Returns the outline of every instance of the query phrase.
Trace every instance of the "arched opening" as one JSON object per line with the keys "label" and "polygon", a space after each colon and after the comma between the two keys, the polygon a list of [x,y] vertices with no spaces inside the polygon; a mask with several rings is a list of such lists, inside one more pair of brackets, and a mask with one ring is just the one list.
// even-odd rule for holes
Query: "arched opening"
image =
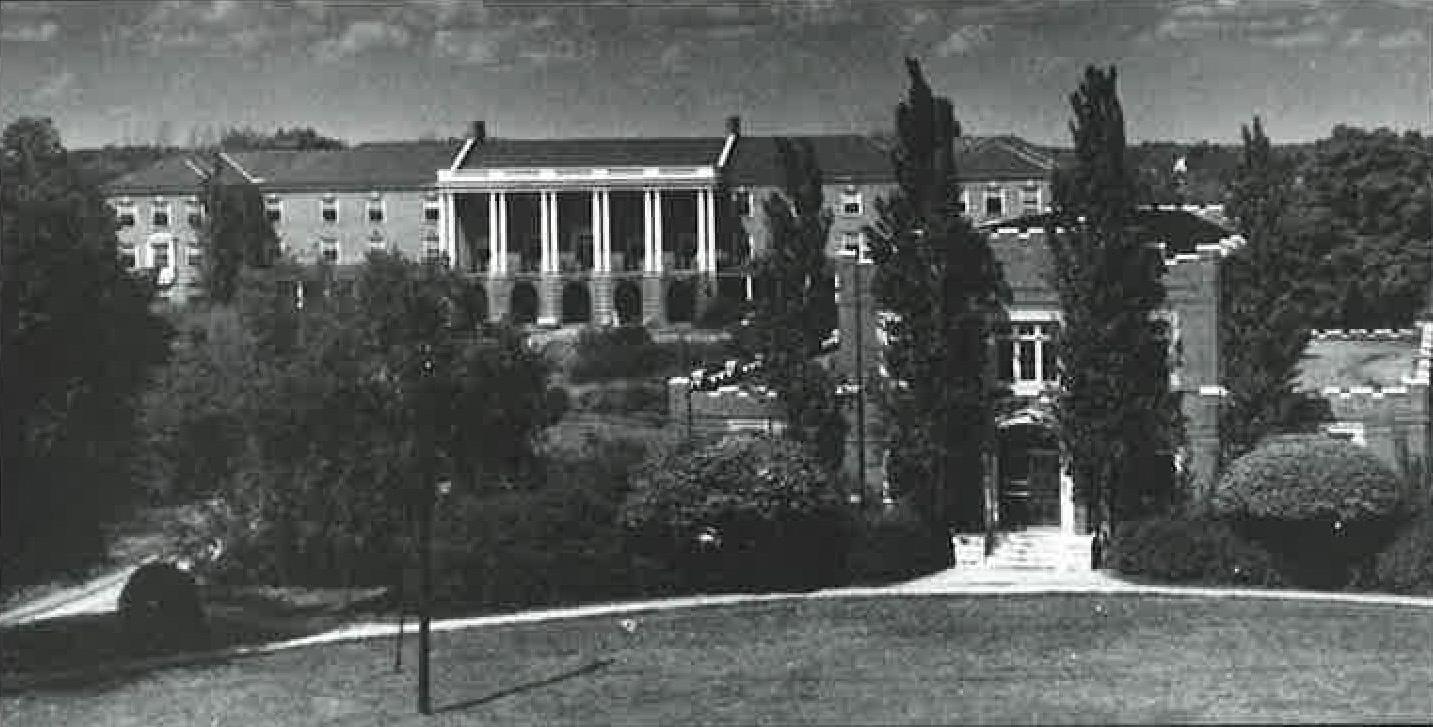
{"label": "arched opening", "polygon": [[471,329],[479,327],[488,320],[488,303],[487,292],[484,286],[478,283],[471,283],[468,287],[464,288],[460,305],[460,313],[462,320],[458,322],[461,326]]}
{"label": "arched opening", "polygon": [[515,284],[512,290],[510,300],[510,319],[517,324],[533,324],[537,320],[539,305],[539,298],[537,290],[532,283],[524,281]]}
{"label": "arched opening", "polygon": [[591,299],[586,281],[571,281],[564,286],[562,294],[562,323],[567,324],[585,323],[591,321]]}
{"label": "arched opening", "polygon": [[620,326],[637,325],[641,323],[642,303],[641,291],[633,281],[622,281],[616,286],[613,296],[613,302]]}
{"label": "arched opening", "polygon": [[666,319],[672,323],[689,323],[693,321],[695,305],[695,291],[691,282],[686,280],[675,280],[668,286],[666,297]]}
{"label": "arched opening", "polygon": [[1061,525],[1061,467],[1058,437],[1053,421],[1046,415],[1027,412],[1021,412],[999,423],[997,517],[1001,530],[1023,530],[1027,528],[1057,527]]}

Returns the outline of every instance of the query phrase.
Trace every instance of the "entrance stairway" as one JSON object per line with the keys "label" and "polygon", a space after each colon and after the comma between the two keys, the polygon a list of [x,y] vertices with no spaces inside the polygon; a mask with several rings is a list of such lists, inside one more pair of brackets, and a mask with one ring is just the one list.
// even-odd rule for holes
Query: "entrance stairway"
{"label": "entrance stairway", "polygon": [[997,533],[993,552],[982,560],[980,567],[992,569],[1041,570],[1090,570],[1092,542],[1090,535],[1064,534],[1057,528],[1031,528],[1024,530]]}

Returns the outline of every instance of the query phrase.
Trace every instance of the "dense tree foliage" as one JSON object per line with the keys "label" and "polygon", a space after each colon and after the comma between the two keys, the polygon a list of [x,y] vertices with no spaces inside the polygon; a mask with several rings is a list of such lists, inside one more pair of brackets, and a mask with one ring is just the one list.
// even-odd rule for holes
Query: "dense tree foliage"
{"label": "dense tree foliage", "polygon": [[886,401],[894,431],[890,479],[899,494],[912,498],[933,524],[971,529],[983,528],[984,457],[994,440],[994,412],[1000,392],[991,358],[1008,293],[1000,268],[986,237],[973,229],[959,206],[961,197],[954,160],[954,143],[960,132],[948,98],[934,96],[916,60],[907,59],[910,86],[907,99],[898,106],[896,116],[897,145],[892,155],[899,189],[890,199],[877,201],[878,223],[867,231],[877,269],[873,285],[880,306],[893,314],[886,360],[894,381]]}
{"label": "dense tree foliage", "polygon": [[763,359],[763,379],[778,393],[792,435],[815,446],[822,461],[833,469],[841,463],[846,425],[834,392],[836,383],[825,367],[812,360],[819,353],[822,342],[837,325],[833,267],[825,247],[833,218],[824,205],[821,171],[809,142],[793,142],[783,139],[777,143],[779,160],[784,171],[784,194],[773,194],[763,203],[771,246],[753,263],[753,276],[758,293],[753,301],[750,325],[742,331],[742,347]]}
{"label": "dense tree foliage", "polygon": [[1399,327],[1408,325],[1424,304],[1433,259],[1433,139],[1414,132],[1396,133],[1387,129],[1369,131],[1340,125],[1334,128],[1330,137],[1316,142],[1298,171],[1298,198],[1294,216],[1303,222],[1300,238],[1302,253],[1319,261],[1310,274],[1316,286],[1311,313],[1315,327]]}
{"label": "dense tree foliage", "polygon": [[843,563],[846,511],[842,497],[825,470],[805,446],[789,440],[750,435],[729,438],[697,448],[679,447],[657,453],[635,472],[630,493],[619,518],[643,552],[670,563],[706,573],[716,579],[711,585],[777,587],[823,584],[838,577]]}
{"label": "dense tree foliage", "polygon": [[1126,159],[1124,120],[1117,92],[1115,69],[1088,68],[1080,88],[1071,97],[1075,151],[1074,163],[1058,171],[1055,182],[1055,216],[1068,232],[1049,236],[1064,322],[1057,343],[1061,388],[1057,411],[1078,494],[1091,506],[1092,520],[1104,526],[1158,512],[1169,504],[1174,490],[1170,455],[1178,448],[1178,401],[1169,389],[1170,349],[1167,326],[1157,315],[1165,303],[1162,259],[1129,229],[1135,205],[1135,188]]}
{"label": "dense tree foliage", "polygon": [[231,127],[224,130],[218,140],[218,146],[228,151],[275,150],[334,150],[346,148],[345,142],[339,139],[323,135],[311,127],[296,127],[290,128],[280,127],[270,134],[247,127]]}
{"label": "dense tree foliage", "polygon": [[544,361],[514,331],[499,327],[478,328],[472,312],[462,307],[461,281],[451,273],[386,255],[373,255],[350,287],[309,280],[299,321],[303,344],[286,348],[264,345],[259,326],[234,311],[217,306],[194,328],[150,399],[148,412],[161,478],[176,493],[219,495],[218,537],[249,576],[288,582],[386,582],[402,558],[405,527],[427,479],[450,479],[456,494],[531,481],[536,469],[535,436],[555,417]]}
{"label": "dense tree foliage", "polygon": [[1297,391],[1299,363],[1310,336],[1308,310],[1315,304],[1306,272],[1311,264],[1298,243],[1293,207],[1292,170],[1289,162],[1274,150],[1257,116],[1251,127],[1243,127],[1244,149],[1228,211],[1247,243],[1221,263],[1220,348],[1223,382],[1230,393],[1221,415],[1220,431],[1226,462],[1245,454],[1266,434],[1304,428],[1317,410],[1310,398]]}
{"label": "dense tree foliage", "polygon": [[203,195],[204,220],[201,231],[204,247],[203,283],[208,296],[217,303],[227,303],[233,301],[241,271],[246,268],[266,268],[271,266],[279,255],[279,240],[267,215],[261,190],[253,184],[228,182],[223,171],[225,164],[216,154],[212,167],[215,171],[204,184]]}
{"label": "dense tree foliage", "polygon": [[151,280],[130,275],[120,266],[115,236],[116,220],[95,188],[82,182],[50,121],[25,118],[5,129],[0,172],[0,239],[3,243],[0,315],[0,380],[0,450],[3,454],[3,525],[0,529],[7,582],[20,582],[50,569],[78,565],[102,549],[101,525],[119,516],[133,491],[131,462],[135,448],[134,399],[152,367],[166,355],[167,326],[150,311],[155,289]]}

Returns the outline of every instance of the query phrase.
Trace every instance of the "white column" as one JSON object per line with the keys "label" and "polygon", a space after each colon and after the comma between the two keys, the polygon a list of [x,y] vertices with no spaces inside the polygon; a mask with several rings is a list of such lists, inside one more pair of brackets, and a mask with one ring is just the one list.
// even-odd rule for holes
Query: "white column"
{"label": "white column", "polygon": [[501,272],[500,261],[498,250],[499,226],[497,193],[491,192],[487,193],[488,210],[488,229],[489,275],[495,275]]}
{"label": "white column", "polygon": [[1059,485],[1060,526],[1062,533],[1068,535],[1075,534],[1074,482],[1068,464],[1062,455],[1060,464]]}
{"label": "white column", "polygon": [[[453,242],[453,232],[451,224],[453,201],[453,193],[446,190],[440,193],[440,223],[438,227],[439,239],[439,253],[449,250]],[[419,249],[419,259],[426,258],[426,250]]]}
{"label": "white column", "polygon": [[599,237],[601,241],[600,254],[600,261],[601,269],[606,272],[612,272],[611,249],[611,224],[610,201],[610,190],[604,189],[599,191]]}
{"label": "white column", "polygon": [[590,229],[592,252],[592,272],[603,272],[602,263],[602,244],[600,227],[601,213],[601,200],[599,190],[593,189],[590,193]]}
{"label": "white column", "polygon": [[652,198],[652,190],[643,190],[643,228],[644,272],[651,272],[654,268],[652,245],[654,224]]}
{"label": "white column", "polygon": [[540,218],[540,271],[544,273],[551,272],[556,265],[552,253],[553,246],[552,223],[551,192],[542,191],[540,195],[540,202],[539,206]]}
{"label": "white column", "polygon": [[654,232],[653,249],[653,272],[663,272],[664,263],[663,258],[663,229],[662,198],[661,190],[653,190],[653,228]]}
{"label": "white column", "polygon": [[448,197],[446,208],[443,212],[443,223],[449,230],[449,245],[446,253],[447,265],[452,269],[461,270],[460,259],[462,252],[462,231],[460,221],[457,212],[457,193],[450,193]]}
{"label": "white column", "polygon": [[695,209],[694,221],[695,227],[695,266],[698,271],[706,271],[705,212],[705,197],[704,190],[699,189],[694,191]]}
{"label": "white column", "polygon": [[700,194],[703,201],[702,223],[705,231],[704,237],[706,269],[709,272],[715,272],[718,267],[715,232],[715,214],[714,191],[710,189],[703,189]]}

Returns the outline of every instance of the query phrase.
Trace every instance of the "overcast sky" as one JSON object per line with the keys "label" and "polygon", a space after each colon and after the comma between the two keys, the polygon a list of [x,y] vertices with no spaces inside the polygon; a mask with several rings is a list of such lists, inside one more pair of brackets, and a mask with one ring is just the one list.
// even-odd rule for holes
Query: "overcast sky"
{"label": "overcast sky", "polygon": [[1086,63],[1117,64],[1130,137],[1134,139],[1232,140],[1253,114],[1261,114],[1276,142],[1324,137],[1335,123],[1430,131],[1429,38],[1433,0],[1361,0],[1338,2],[1196,0],[1192,2],[1008,0],[926,3],[789,0],[719,4],[635,2],[299,2],[276,4],[247,0],[207,0],[202,2],[28,3],[4,0],[0,11],[0,122],[22,115],[50,116],[72,149],[130,140],[186,142],[192,129],[223,125],[303,125],[353,141],[463,134],[470,119],[486,119],[490,134],[515,137],[720,134],[725,116],[739,113],[750,133],[874,131],[889,128],[893,104],[904,89],[903,55],[920,57],[937,92],[949,95],[968,134],[1013,133],[1041,143],[1068,144],[1068,97]]}

